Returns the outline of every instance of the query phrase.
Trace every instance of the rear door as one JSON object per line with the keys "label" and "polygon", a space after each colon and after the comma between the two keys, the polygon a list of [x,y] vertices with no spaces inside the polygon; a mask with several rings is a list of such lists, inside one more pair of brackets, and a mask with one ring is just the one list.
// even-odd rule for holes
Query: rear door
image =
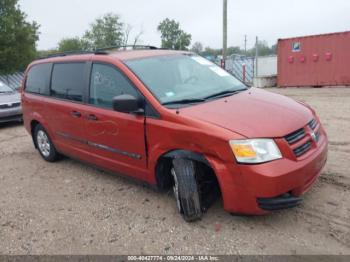
{"label": "rear door", "polygon": [[48,105],[45,113],[52,131],[53,130],[55,138],[55,145],[64,153],[73,157],[82,158],[80,153],[84,153],[87,149],[85,132],[84,129],[85,121],[84,116],[85,112],[83,103],[86,97],[86,92],[88,84],[88,68],[85,62],[73,62],[71,63],[57,63],[53,65],[51,81],[50,98],[46,101]]}
{"label": "rear door", "polygon": [[42,116],[45,122],[41,124],[43,124],[51,136],[51,129],[49,125],[44,125],[48,123],[46,118],[47,110],[47,105],[44,101],[43,97],[48,97],[50,93],[49,86],[52,68],[52,63],[42,63],[44,64],[33,65],[29,70],[25,79],[24,92],[22,92],[22,101],[23,117],[24,123],[28,131],[31,132],[31,122],[35,116]]}
{"label": "rear door", "polygon": [[96,164],[111,170],[132,176],[140,179],[144,178],[143,171],[145,171],[147,162],[146,156],[145,135],[145,116],[122,113],[114,111],[112,104],[113,97],[123,94],[129,94],[135,96],[140,96],[140,94],[126,76],[113,65],[98,63],[91,64],[91,75],[89,89],[88,107],[86,114],[86,133],[90,150],[94,155]]}

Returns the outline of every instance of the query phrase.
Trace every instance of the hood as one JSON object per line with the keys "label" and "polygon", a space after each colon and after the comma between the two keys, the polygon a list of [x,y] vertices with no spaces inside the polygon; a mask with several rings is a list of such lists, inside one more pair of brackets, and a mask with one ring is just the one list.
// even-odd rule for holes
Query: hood
{"label": "hood", "polygon": [[0,93],[0,104],[3,104],[16,103],[21,101],[20,93],[16,92],[13,92],[9,93]]}
{"label": "hood", "polygon": [[263,138],[282,137],[293,132],[302,127],[312,120],[313,115],[310,109],[294,100],[287,97],[256,88],[250,88],[250,89],[229,97],[212,101],[181,109],[181,115],[201,120],[224,128],[240,134],[249,138]]}

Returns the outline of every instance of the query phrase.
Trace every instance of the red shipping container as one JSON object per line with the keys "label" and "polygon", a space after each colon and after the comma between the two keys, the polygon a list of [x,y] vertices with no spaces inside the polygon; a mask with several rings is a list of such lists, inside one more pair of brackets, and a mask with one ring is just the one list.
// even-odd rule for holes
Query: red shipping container
{"label": "red shipping container", "polygon": [[333,86],[346,85],[350,86],[350,31],[346,32],[309,36],[284,39],[278,40],[278,86],[283,87],[292,86],[290,87],[307,86]]}

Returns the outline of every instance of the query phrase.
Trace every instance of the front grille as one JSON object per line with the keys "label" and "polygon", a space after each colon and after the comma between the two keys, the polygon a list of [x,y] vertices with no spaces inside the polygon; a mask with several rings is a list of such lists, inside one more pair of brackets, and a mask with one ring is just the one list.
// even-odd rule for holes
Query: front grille
{"label": "front grille", "polygon": [[311,149],[311,148],[312,143],[310,139],[309,141],[293,150],[294,154],[298,157],[299,157],[304,154]]}
{"label": "front grille", "polygon": [[21,103],[19,102],[15,102],[17,103],[2,104],[0,105],[0,109],[6,109],[10,108],[19,107]]}
{"label": "front grille", "polygon": [[285,137],[286,141],[290,144],[292,144],[300,140],[305,137],[305,132],[304,128],[302,128],[286,136]]}
{"label": "front grille", "polygon": [[[319,124],[317,120],[316,119],[312,119],[306,126],[306,128],[304,127],[284,137],[290,146],[293,152],[296,157],[300,157],[301,156],[310,150],[311,150],[313,142],[314,140],[316,143],[320,140],[321,134],[319,128],[317,128]],[[307,140],[306,137],[307,136],[311,135],[312,139],[310,139],[306,142],[303,141]],[[311,134],[309,134],[311,128]],[[313,134],[314,131],[314,136]]]}
{"label": "front grille", "polygon": [[311,129],[315,130],[315,128],[316,128],[318,123],[316,119],[314,119],[308,123],[308,125]]}

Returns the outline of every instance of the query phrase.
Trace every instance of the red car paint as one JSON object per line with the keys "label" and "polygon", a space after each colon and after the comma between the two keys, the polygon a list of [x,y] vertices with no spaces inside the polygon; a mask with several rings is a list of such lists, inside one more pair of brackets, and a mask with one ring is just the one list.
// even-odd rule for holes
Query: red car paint
{"label": "red car paint", "polygon": [[[57,150],[64,154],[117,173],[125,174],[156,186],[156,166],[160,157],[170,151],[178,149],[199,153],[205,157],[214,171],[220,186],[225,210],[236,213],[255,214],[263,214],[268,213],[257,206],[257,198],[272,198],[288,192],[298,196],[306,192],[319,175],[327,157],[327,137],[325,132],[313,110],[291,99],[259,89],[252,88],[233,96],[180,109],[169,109],[161,105],[158,101],[139,79],[123,62],[125,60],[156,56],[179,54],[179,52],[160,50],[132,51],[118,52],[112,55],[80,55],[45,59],[33,63],[28,67],[26,75],[33,66],[42,63],[58,63],[62,62],[95,61],[111,64],[124,73],[158,113],[160,118],[145,118],[139,115],[126,114],[94,107],[87,104],[70,102],[45,96],[36,95],[25,92],[26,77],[23,86],[22,99],[24,123],[27,130],[31,135],[33,121],[40,122],[48,132]],[[233,139],[245,139],[247,138],[273,138],[283,155],[282,159],[262,164],[246,165],[237,163],[228,142]],[[313,141],[310,150],[300,157],[296,157],[292,150],[309,140],[312,132],[308,124],[313,118],[318,121],[315,130],[320,132],[319,142]],[[79,139],[116,148],[121,151],[132,152],[136,157],[100,150],[78,140]],[[291,147],[283,137],[301,128],[305,128],[307,135]],[[68,140],[63,137],[63,133],[69,133],[75,140]],[[71,116],[74,111],[80,112],[83,117],[79,118]],[[93,114],[99,121],[91,121],[87,118]]]}

